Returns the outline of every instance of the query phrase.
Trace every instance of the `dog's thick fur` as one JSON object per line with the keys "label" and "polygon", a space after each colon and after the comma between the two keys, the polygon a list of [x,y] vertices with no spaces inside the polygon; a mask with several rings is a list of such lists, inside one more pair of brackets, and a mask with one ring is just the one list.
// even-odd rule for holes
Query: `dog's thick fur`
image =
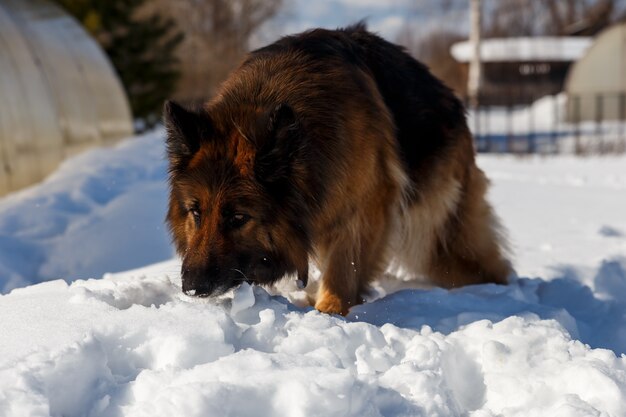
{"label": "dog's thick fur", "polygon": [[451,91],[399,47],[357,26],[335,31],[318,29],[292,36],[250,53],[222,86],[216,97],[195,113],[170,102],[165,107],[171,192],[167,219],[178,251],[183,259],[182,274],[183,292],[204,296],[222,292],[245,280],[266,285],[294,272],[306,284],[309,258],[316,260],[323,274],[315,308],[325,312],[346,314],[351,306],[359,303],[371,280],[381,274],[393,259],[409,271],[447,288],[479,283],[505,283],[510,267],[502,252],[497,222],[485,198],[487,179],[475,164],[473,145],[462,105]]}

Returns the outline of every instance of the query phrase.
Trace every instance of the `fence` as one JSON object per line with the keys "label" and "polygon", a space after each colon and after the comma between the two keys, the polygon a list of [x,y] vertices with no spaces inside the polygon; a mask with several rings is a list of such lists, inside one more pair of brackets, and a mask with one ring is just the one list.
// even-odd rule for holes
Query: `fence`
{"label": "fence", "polygon": [[572,95],[561,94],[554,96],[547,96],[534,101],[531,105],[489,106],[480,106],[476,111],[469,111],[468,119],[475,138],[477,152],[538,153],[574,153],[578,154],[597,153],[626,153],[626,94]]}

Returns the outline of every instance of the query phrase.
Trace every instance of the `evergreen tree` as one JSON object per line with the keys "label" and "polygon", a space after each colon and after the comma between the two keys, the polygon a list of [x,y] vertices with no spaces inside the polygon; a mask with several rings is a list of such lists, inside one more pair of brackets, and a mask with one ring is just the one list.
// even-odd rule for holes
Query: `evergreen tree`
{"label": "evergreen tree", "polygon": [[177,29],[173,20],[149,11],[145,0],[54,0],[81,22],[103,48],[116,70],[127,92],[134,117],[144,122],[146,127],[151,127],[159,121],[163,103],[174,91],[180,75],[179,62],[175,54],[176,50],[183,38],[182,33]]}

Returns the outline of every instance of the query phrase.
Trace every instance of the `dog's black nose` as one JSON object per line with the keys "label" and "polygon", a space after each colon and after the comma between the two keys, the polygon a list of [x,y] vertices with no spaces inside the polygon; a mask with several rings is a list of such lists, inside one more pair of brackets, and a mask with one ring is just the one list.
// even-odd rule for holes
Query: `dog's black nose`
{"label": "dog's black nose", "polygon": [[217,289],[218,280],[216,279],[219,275],[219,268],[215,267],[212,267],[205,271],[196,271],[183,269],[182,274],[182,290],[186,295],[200,297],[206,297],[212,295]]}
{"label": "dog's black nose", "polygon": [[182,289],[185,294],[189,296],[206,297],[212,294],[213,288],[209,285],[201,283],[190,283],[189,280],[183,280],[183,284]]}

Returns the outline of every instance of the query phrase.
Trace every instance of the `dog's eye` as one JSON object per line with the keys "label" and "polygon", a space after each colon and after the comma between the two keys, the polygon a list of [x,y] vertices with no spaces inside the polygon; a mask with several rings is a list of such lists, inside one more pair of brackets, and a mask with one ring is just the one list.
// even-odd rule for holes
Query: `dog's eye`
{"label": "dog's eye", "polygon": [[230,217],[228,221],[231,228],[238,228],[242,226],[246,223],[247,223],[250,218],[248,215],[240,213],[236,213],[231,216]]}
{"label": "dog's eye", "polygon": [[193,207],[189,209],[189,212],[193,217],[197,227],[198,225],[199,227],[201,216],[200,210],[196,207]]}

